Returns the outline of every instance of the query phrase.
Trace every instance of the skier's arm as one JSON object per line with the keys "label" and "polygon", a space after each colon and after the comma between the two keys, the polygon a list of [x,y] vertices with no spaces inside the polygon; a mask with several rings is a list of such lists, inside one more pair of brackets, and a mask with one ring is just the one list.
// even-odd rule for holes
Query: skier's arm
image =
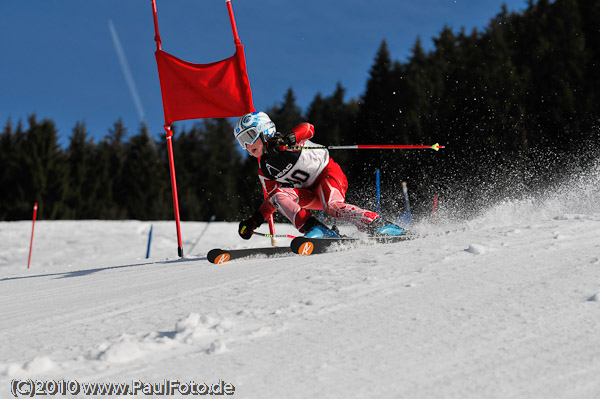
{"label": "skier's arm", "polygon": [[276,210],[277,208],[270,202],[270,198],[266,198],[261,205],[258,210],[258,212],[262,215],[263,219],[263,220],[267,220]]}
{"label": "skier's arm", "polygon": [[267,153],[275,153],[280,151],[284,151],[288,148],[293,147],[313,137],[314,135],[314,125],[305,122],[296,126],[289,132],[284,134],[279,132],[265,144]]}
{"label": "skier's arm", "polygon": [[295,138],[295,143],[300,143],[306,140],[311,139],[314,135],[314,127],[311,123],[303,122],[292,129],[290,135],[293,134]]}

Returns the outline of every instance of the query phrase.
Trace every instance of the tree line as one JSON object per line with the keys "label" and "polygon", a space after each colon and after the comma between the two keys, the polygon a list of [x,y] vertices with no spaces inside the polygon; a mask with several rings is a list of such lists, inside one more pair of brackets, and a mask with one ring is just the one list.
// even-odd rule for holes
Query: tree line
{"label": "tree line", "polygon": [[[485,204],[508,195],[521,195],[546,187],[568,176],[571,171],[581,169],[598,157],[600,106],[600,2],[593,0],[530,0],[524,12],[510,12],[504,7],[483,30],[453,31],[445,26],[433,40],[433,49],[426,52],[418,38],[407,61],[393,61],[385,40],[376,52],[364,93],[357,99],[347,99],[341,82],[330,95],[317,94],[305,112],[296,103],[293,88],[286,91],[281,102],[266,111],[283,133],[305,119],[316,126],[315,142],[328,145],[373,144],[445,144],[444,150],[384,151],[368,150],[331,152],[347,173],[350,184],[347,201],[367,208],[375,207],[375,170],[381,170],[383,211],[396,216],[404,209],[400,183],[407,180],[415,213],[427,213],[433,194],[464,212],[473,212]],[[6,122],[0,137],[0,185],[4,189],[0,201],[0,220],[30,219],[33,202],[40,202],[39,218],[48,219],[131,219],[150,220],[174,218],[166,146],[162,137],[154,138],[143,124],[133,136],[118,120],[102,141],[94,142],[83,123],[76,123],[66,148],[60,147],[54,122],[30,117],[27,124]],[[262,190],[256,176],[256,160],[240,152],[232,134],[232,119],[206,119],[187,129],[174,128],[173,142],[181,220],[237,220],[252,213],[262,199]]]}

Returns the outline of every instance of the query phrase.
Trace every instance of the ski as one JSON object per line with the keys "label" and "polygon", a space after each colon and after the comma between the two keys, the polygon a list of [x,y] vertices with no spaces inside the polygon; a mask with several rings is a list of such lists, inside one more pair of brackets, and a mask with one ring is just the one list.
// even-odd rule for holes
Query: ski
{"label": "ski", "polygon": [[317,254],[347,249],[350,247],[358,247],[380,243],[390,243],[409,240],[414,237],[406,235],[391,237],[386,236],[362,238],[347,237],[335,238],[317,238],[297,237],[292,240],[291,246],[273,247],[246,248],[240,249],[213,249],[208,252],[207,257],[208,261],[215,264],[223,264],[231,260],[255,258],[265,258],[297,254],[306,255]]}
{"label": "ski", "polygon": [[411,239],[411,235],[403,235],[401,236],[390,236],[370,237],[362,239],[360,238],[347,237],[335,238],[316,238],[298,237],[292,240],[291,245],[291,251],[297,254],[306,255],[317,254],[347,249],[349,247],[357,247],[381,243],[390,243],[409,240]]}
{"label": "ski", "polygon": [[289,246],[283,246],[281,247],[266,247],[254,248],[232,249],[213,249],[208,252],[207,257],[208,261],[215,264],[223,264],[231,260],[237,259],[257,257],[273,257],[288,254],[292,255]]}

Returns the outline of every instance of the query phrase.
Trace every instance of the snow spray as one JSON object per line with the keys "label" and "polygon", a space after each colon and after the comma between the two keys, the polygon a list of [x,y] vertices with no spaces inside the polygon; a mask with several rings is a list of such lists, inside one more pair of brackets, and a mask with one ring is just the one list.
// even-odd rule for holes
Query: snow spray
{"label": "snow spray", "polygon": [[434,223],[434,220],[437,208],[438,200],[438,195],[435,195],[433,199],[433,205],[431,217],[430,223]]}

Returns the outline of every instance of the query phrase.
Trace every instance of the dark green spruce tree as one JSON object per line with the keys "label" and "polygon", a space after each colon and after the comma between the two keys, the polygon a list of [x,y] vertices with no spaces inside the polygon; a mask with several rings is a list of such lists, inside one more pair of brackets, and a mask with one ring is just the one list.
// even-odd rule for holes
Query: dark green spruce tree
{"label": "dark green spruce tree", "polygon": [[[352,133],[356,126],[358,114],[358,103],[354,100],[347,102],[344,100],[346,89],[338,82],[334,91],[330,96],[324,97],[320,94],[315,97],[309,106],[307,113],[307,121],[315,126],[315,138],[312,140],[323,145],[346,145],[359,144],[352,142],[353,135]],[[340,164],[344,171],[348,168],[352,154],[347,151],[337,151],[331,154],[336,162]]]}
{"label": "dark green spruce tree", "polygon": [[286,92],[282,103],[273,107],[266,111],[276,125],[278,131],[282,133],[287,133],[298,124],[304,121],[301,108],[297,104],[295,95],[292,88],[289,88]]}
{"label": "dark green spruce tree", "polygon": [[146,125],[142,125],[138,135],[131,137],[125,147],[123,168],[120,180],[120,191],[126,194],[122,197],[118,197],[121,206],[126,210],[127,218],[142,220],[158,220],[172,218],[172,203],[166,195],[168,186],[170,181],[169,176],[168,166],[157,150],[157,144],[150,136]]}
{"label": "dark green spruce tree", "polygon": [[121,120],[115,122],[109,133],[96,147],[94,153],[92,170],[98,182],[99,191],[95,194],[95,208],[99,219],[124,219],[126,214],[125,208],[119,205],[119,198],[123,198],[127,195],[125,186],[120,185],[122,178],[123,169],[125,158],[125,144],[123,140],[127,136],[126,129]]}
{"label": "dark green spruce tree", "polygon": [[[35,116],[30,116],[29,121],[29,127],[25,134],[21,152],[23,157],[19,161],[22,168],[19,174],[19,184],[23,189],[24,195],[22,208],[31,208],[34,202],[39,203],[38,215],[39,219],[60,219],[68,217],[67,208],[65,204],[65,199],[68,192],[68,162],[64,152],[58,143],[57,131],[53,122],[45,118],[41,123],[37,121]],[[29,209],[19,217],[30,218]]]}
{"label": "dark green spruce tree", "polygon": [[15,220],[26,218],[26,214],[31,207],[31,199],[25,191],[25,187],[22,183],[24,176],[22,161],[24,157],[23,150],[23,144],[25,136],[21,122],[18,123],[16,130],[14,130],[10,119],[6,124],[0,137],[0,184],[4,194],[0,196],[0,220]]}
{"label": "dark green spruce tree", "polygon": [[88,135],[84,123],[77,123],[72,133],[66,155],[67,155],[69,167],[69,188],[66,200],[66,205],[70,219],[88,219],[97,218],[98,216],[95,210],[96,205],[96,196],[101,190],[100,181],[95,173],[95,162],[94,164],[95,146],[93,141],[88,139]]}

